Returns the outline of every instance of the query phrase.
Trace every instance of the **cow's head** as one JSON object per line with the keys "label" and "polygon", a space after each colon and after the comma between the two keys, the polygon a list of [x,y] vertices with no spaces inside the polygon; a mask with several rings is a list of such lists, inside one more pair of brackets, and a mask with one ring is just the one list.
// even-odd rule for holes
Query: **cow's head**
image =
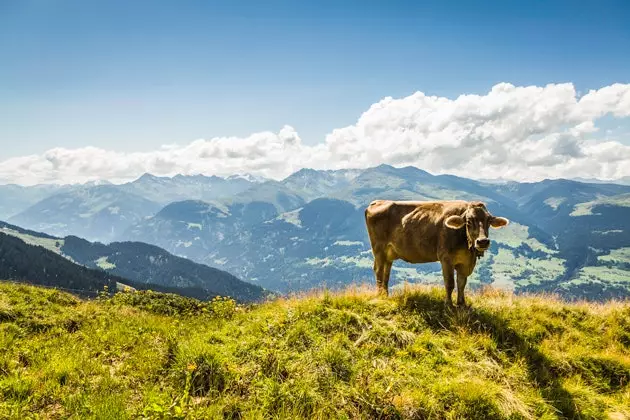
{"label": "cow's head", "polygon": [[508,225],[509,220],[503,217],[494,216],[490,214],[483,203],[479,202],[470,202],[465,212],[461,215],[453,215],[447,218],[445,222],[446,226],[452,229],[460,229],[465,226],[468,242],[468,248],[473,248],[482,253],[489,248],[490,244],[489,233],[489,227],[496,228],[500,228]]}

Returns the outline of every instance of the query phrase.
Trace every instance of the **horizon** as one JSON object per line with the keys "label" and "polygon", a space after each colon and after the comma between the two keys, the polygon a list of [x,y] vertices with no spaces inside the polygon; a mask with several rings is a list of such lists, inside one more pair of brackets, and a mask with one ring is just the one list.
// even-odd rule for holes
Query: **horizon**
{"label": "horizon", "polygon": [[[627,185],[628,177],[625,177],[609,180],[597,178],[587,178],[579,177],[569,178],[565,177],[549,178],[544,178],[534,181],[521,181],[502,178],[486,178],[480,179],[460,176],[449,173],[444,173],[436,174],[419,167],[411,165],[399,166],[391,165],[386,163],[382,163],[377,165],[361,168],[319,169],[305,167],[301,168],[282,178],[270,178],[261,176],[257,176],[249,173],[236,173],[228,175],[219,175],[198,173],[186,174],[177,173],[172,175],[158,175],[148,172],[146,172],[132,179],[119,182],[113,182],[106,180],[90,180],[82,182],[68,183],[61,183],[57,182],[30,184],[6,183],[0,183],[0,186],[14,186],[26,188],[45,186],[86,186],[91,187],[95,186],[108,185],[117,186],[134,183],[147,176],[160,179],[173,179],[179,177],[193,177],[216,178],[224,180],[228,180],[232,178],[243,178],[250,181],[255,183],[274,182],[281,182],[304,170],[310,171],[327,172],[352,171],[357,171],[361,172],[378,168],[383,166],[398,169],[413,168],[427,173],[432,176],[452,176],[460,178],[469,179],[481,183],[538,183],[548,181],[561,181],[563,180],[582,183],[595,183],[608,184]],[[251,179],[255,179],[258,181],[251,181]]]}
{"label": "horizon", "polygon": [[279,180],[304,167],[318,169],[365,168],[384,164],[419,167],[433,174],[450,174],[475,179],[502,179],[522,181],[579,177],[610,181],[630,176],[630,58],[620,52],[630,49],[630,4],[612,0],[597,5],[558,0],[531,7],[486,0],[473,6],[464,1],[422,3],[399,1],[386,5],[371,2],[321,3],[315,6],[275,0],[263,6],[249,0],[237,3],[197,2],[174,5],[165,1],[128,3],[116,0],[101,5],[68,0],[54,5],[30,1],[2,4],[0,19],[0,52],[6,60],[0,71],[0,140],[9,147],[0,148],[0,184],[80,184],[93,181],[128,182],[147,172],[161,176],[197,174],[225,176],[242,172]]}

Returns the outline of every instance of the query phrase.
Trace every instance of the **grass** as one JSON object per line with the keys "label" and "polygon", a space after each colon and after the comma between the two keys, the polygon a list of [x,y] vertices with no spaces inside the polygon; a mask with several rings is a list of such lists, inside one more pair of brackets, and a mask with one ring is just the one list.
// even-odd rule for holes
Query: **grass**
{"label": "grass", "polygon": [[108,261],[108,256],[103,256],[105,257],[101,257],[96,260],[96,265],[103,270],[108,270],[115,269],[116,265]]}
{"label": "grass", "polygon": [[619,206],[624,207],[630,207],[630,194],[621,194],[613,196],[605,197],[601,197],[596,200],[588,202],[580,203],[574,206],[574,208],[570,215],[576,217],[593,215],[593,209],[598,206],[607,205]]}
{"label": "grass", "polygon": [[7,227],[0,228],[0,232],[16,237],[20,239],[29,245],[40,246],[51,251],[61,255],[62,254],[61,249],[64,245],[64,239],[54,239],[35,236],[24,233],[22,233]]}
{"label": "grass", "polygon": [[534,251],[541,251],[550,255],[557,254],[557,251],[550,249],[529,234],[529,227],[515,222],[511,222],[509,229],[503,229],[493,230],[491,233],[491,238],[494,242],[502,244],[512,248],[516,248],[524,244],[529,246]]}
{"label": "grass", "polygon": [[84,302],[59,291],[11,284],[0,284],[0,418],[153,418],[282,418],[485,419],[630,418],[630,303],[565,304],[550,296],[518,297],[488,289],[470,297],[471,309],[455,310],[444,308],[442,288],[404,289],[387,298],[377,298],[372,289],[349,289],[337,294],[317,292],[247,307],[239,306],[227,298],[207,302],[150,292],[119,293],[113,297]]}
{"label": "grass", "polygon": [[557,210],[558,208],[566,199],[565,197],[551,197],[543,201],[546,204],[554,210]]}
{"label": "grass", "polygon": [[493,280],[499,285],[503,285],[512,283],[518,286],[523,286],[531,284],[540,284],[555,279],[564,273],[565,269],[563,260],[550,256],[546,259],[536,258],[528,258],[521,255],[517,255],[514,251],[500,247],[497,254],[494,258],[492,265]]}
{"label": "grass", "polygon": [[564,284],[579,284],[593,282],[597,282],[605,284],[618,285],[627,285],[630,281],[630,271],[615,267],[597,266],[585,266],[587,267],[582,267],[575,278],[571,279]]}
{"label": "grass", "polygon": [[626,263],[630,262],[630,247],[622,247],[624,248],[615,249],[611,250],[607,255],[598,256],[598,261],[617,263]]}

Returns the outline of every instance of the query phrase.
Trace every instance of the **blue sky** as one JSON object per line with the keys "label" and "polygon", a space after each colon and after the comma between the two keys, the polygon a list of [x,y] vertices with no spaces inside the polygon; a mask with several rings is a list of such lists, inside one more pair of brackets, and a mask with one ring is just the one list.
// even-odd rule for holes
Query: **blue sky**
{"label": "blue sky", "polygon": [[521,85],[571,82],[582,92],[618,82],[630,83],[630,1],[343,1],[105,1],[0,0],[0,145],[0,160],[60,147],[96,146],[119,151],[148,151],[169,143],[187,143],[195,139],[219,136],[242,136],[265,130],[277,131],[285,124],[293,125],[306,144],[319,143],[335,128],[354,124],[361,113],[385,96],[403,97],[419,90],[426,93],[454,97],[463,93],[485,93],[498,81]]}

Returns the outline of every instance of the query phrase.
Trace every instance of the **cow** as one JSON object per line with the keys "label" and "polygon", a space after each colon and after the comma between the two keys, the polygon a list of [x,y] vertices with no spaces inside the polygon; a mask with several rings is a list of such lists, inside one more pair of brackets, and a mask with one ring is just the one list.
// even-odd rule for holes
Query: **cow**
{"label": "cow", "polygon": [[452,293],[454,289],[455,279],[454,270],[457,274],[457,306],[466,306],[464,291],[468,278],[472,273],[477,261],[490,246],[489,227],[500,228],[508,225],[508,219],[491,215],[483,202],[477,201],[445,200],[439,201],[406,201],[376,200],[371,202],[365,211],[365,220],[374,258],[374,271],[379,294],[389,296],[388,286],[392,264],[396,260],[400,259],[409,263],[421,263],[440,262],[446,291],[445,303],[452,307]]}

